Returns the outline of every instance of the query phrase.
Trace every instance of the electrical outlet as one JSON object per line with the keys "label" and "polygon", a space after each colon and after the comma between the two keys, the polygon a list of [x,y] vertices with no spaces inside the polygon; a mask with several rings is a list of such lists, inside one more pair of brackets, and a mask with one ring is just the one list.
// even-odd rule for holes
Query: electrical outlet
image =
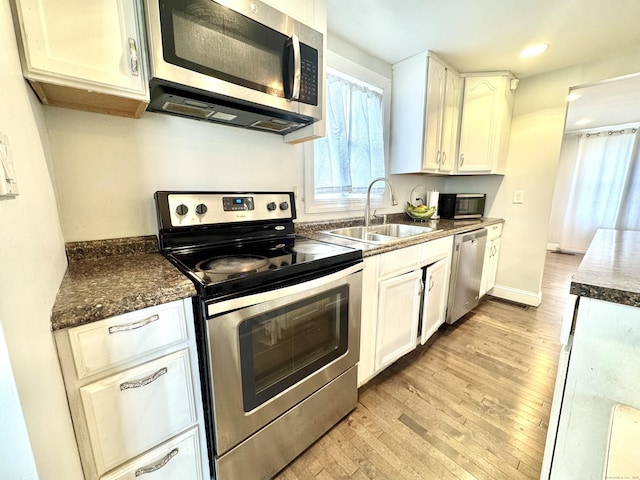
{"label": "electrical outlet", "polygon": [[523,204],[524,202],[524,191],[522,190],[514,190],[512,203],[515,204]]}
{"label": "electrical outlet", "polygon": [[18,195],[18,188],[9,145],[6,135],[0,133],[0,197],[13,197]]}

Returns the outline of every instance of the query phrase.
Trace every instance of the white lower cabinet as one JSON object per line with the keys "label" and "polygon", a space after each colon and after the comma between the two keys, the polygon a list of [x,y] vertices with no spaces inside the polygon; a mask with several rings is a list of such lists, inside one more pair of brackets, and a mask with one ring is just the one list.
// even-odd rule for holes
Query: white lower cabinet
{"label": "white lower cabinet", "polygon": [[197,480],[208,478],[208,463],[193,322],[191,301],[186,299],[55,332],[55,337],[81,460],[86,480],[135,478],[145,474],[151,479],[185,478]]}
{"label": "white lower cabinet", "polygon": [[360,355],[358,367],[358,386],[362,385],[392,363],[415,348],[419,339],[422,344],[444,323],[446,311],[453,237],[449,236],[420,244],[365,258],[365,266],[363,274],[363,289]]}
{"label": "white lower cabinet", "polygon": [[440,260],[426,268],[422,313],[422,320],[420,336],[420,343],[425,344],[428,339],[432,336],[445,321],[446,314],[448,290],[450,273],[451,258],[447,257]]}
{"label": "white lower cabinet", "polygon": [[420,309],[420,295],[422,288],[422,271],[420,269],[379,282],[377,337],[375,359],[375,367],[377,371],[384,368],[415,348],[416,344]]}
{"label": "white lower cabinet", "polygon": [[485,228],[487,231],[487,239],[484,256],[480,290],[479,294],[480,298],[491,291],[495,284],[500,248],[500,244],[502,229],[502,224],[497,224]]}

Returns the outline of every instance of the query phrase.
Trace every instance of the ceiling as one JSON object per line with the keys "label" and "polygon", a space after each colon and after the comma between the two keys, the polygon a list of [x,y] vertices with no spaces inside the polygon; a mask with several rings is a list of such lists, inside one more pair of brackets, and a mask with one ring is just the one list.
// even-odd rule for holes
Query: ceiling
{"label": "ceiling", "polygon": [[[640,0],[346,0],[328,0],[328,30],[374,56],[392,64],[419,52],[430,50],[460,72],[498,71],[509,70],[521,79],[575,65],[640,51]],[[581,88],[581,97],[569,106],[566,124],[566,131],[640,122],[640,74],[619,80]],[[549,49],[540,56],[523,59],[518,55],[523,48],[540,43],[549,43]],[[575,123],[589,117],[591,123],[580,125]]]}
{"label": "ceiling", "polygon": [[578,97],[569,102],[565,126],[565,131],[572,131],[629,124],[636,124],[640,122],[640,74],[618,78],[613,81],[607,81],[589,86],[574,88],[571,91],[572,96]]}
{"label": "ceiling", "polygon": [[[634,0],[342,0],[328,0],[328,30],[391,65],[420,51],[430,50],[461,72],[509,70],[520,79],[577,64],[605,58],[613,53],[617,55],[640,50],[640,0]],[[522,60],[518,54],[523,48],[538,43],[549,43],[549,48],[543,55]]]}

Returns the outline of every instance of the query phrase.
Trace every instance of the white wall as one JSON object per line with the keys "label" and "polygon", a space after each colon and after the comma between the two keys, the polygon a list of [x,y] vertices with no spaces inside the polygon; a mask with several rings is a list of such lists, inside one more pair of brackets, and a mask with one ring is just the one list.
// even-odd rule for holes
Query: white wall
{"label": "white wall", "polygon": [[[2,97],[0,108],[0,131],[7,135],[13,156],[20,195],[13,199],[0,199],[0,319],[35,461],[40,478],[44,480],[78,480],[82,477],[56,352],[50,329],[50,311],[66,266],[66,261],[50,171],[46,156],[46,135],[40,105],[22,77],[8,0],[0,0],[0,82]],[[0,456],[8,455],[10,461],[25,464],[13,465],[18,472],[24,467],[24,478],[33,478],[29,454],[16,448],[3,447]],[[3,441],[21,441],[22,429],[19,421],[1,429]],[[0,470],[0,479],[21,478]],[[12,387],[2,381],[2,392]]]}
{"label": "white wall", "polygon": [[[472,190],[486,192],[492,200],[487,211],[488,216],[506,219],[502,240],[495,295],[536,306],[541,298],[540,288],[545,259],[548,227],[555,180],[563,135],[567,93],[571,87],[640,71],[640,53],[621,57],[612,56],[601,61],[576,66],[522,80],[516,93],[509,155],[506,174],[503,179],[496,177],[487,177],[483,179],[457,178],[448,180],[446,188],[452,191]],[[512,204],[512,196],[515,189],[524,190],[524,204]]]}
{"label": "white wall", "polygon": [[0,322],[0,431],[4,434],[0,435],[0,477],[4,479],[25,480],[37,480],[38,476],[22,410],[16,388],[3,330]]}

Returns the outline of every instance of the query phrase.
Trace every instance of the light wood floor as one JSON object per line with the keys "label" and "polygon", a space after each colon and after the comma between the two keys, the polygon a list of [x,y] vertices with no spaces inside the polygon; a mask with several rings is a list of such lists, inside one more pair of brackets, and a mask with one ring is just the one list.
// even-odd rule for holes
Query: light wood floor
{"label": "light wood floor", "polygon": [[357,408],[277,476],[277,480],[332,479],[493,479],[500,480],[539,479],[560,347],[558,337],[570,280],[582,257],[548,253],[542,285],[543,301],[539,308],[526,308],[489,299],[453,326],[444,325],[427,344],[401,359],[360,389]]}

